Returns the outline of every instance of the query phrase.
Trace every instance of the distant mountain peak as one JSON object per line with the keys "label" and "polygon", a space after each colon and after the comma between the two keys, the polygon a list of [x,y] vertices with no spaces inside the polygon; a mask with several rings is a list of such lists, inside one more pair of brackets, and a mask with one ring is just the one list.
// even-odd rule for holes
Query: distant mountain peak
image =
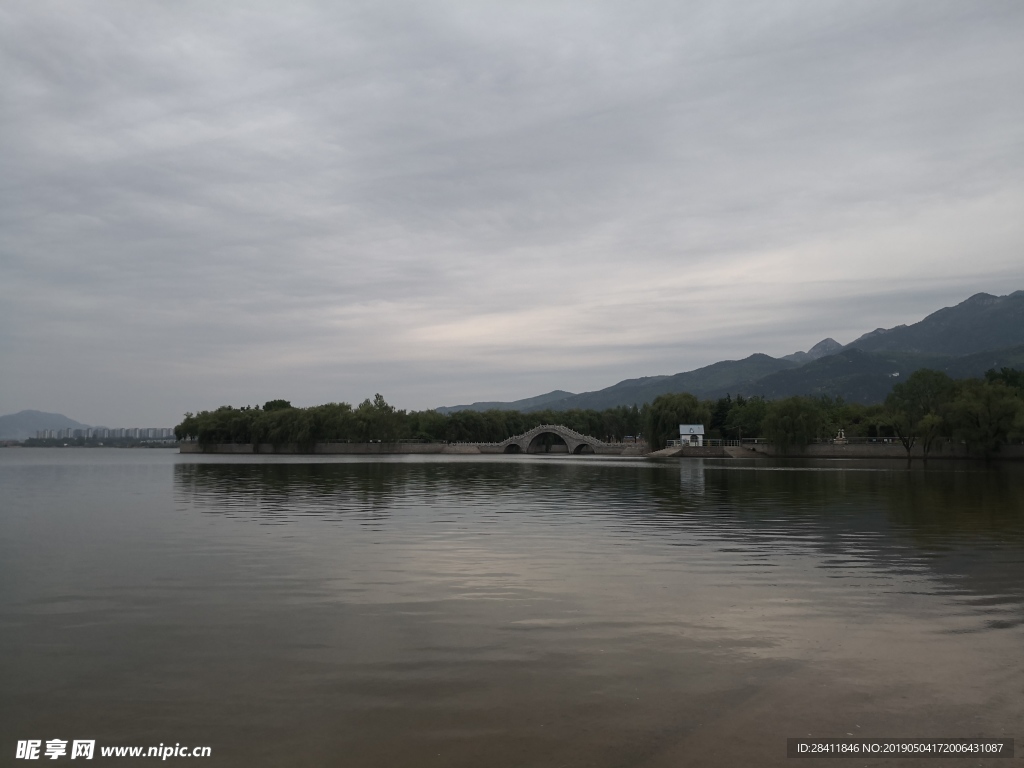
{"label": "distant mountain peak", "polygon": [[877,329],[860,337],[847,346],[860,348],[868,352],[883,353],[894,352],[945,357],[954,357],[968,355],[991,349],[1003,349],[1024,343],[1024,291],[1017,291],[1006,296],[995,296],[985,293],[978,293],[954,306],[937,310],[916,323],[885,329]]}
{"label": "distant mountain peak", "polygon": [[837,352],[844,346],[830,337],[829,337],[814,345],[807,353],[815,359]]}
{"label": "distant mountain peak", "polygon": [[982,292],[980,292],[961,302],[961,305],[968,305],[972,304],[981,305],[986,305],[994,303],[1005,297],[998,297]]}
{"label": "distant mountain peak", "polygon": [[843,345],[829,337],[819,342],[813,346],[806,352],[801,351],[785,356],[781,359],[797,363],[802,364],[830,355],[834,354],[843,348]]}

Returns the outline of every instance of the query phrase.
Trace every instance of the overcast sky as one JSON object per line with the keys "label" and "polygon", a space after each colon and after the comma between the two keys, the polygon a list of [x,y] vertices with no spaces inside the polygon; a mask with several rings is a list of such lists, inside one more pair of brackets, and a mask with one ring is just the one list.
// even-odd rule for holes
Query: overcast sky
{"label": "overcast sky", "polygon": [[378,391],[399,407],[414,408],[601,388],[624,378],[681,371],[758,352],[785,355],[831,336],[844,343],[876,327],[908,323],[980,291],[1002,295],[1024,287],[1024,2],[615,2],[184,2],[31,0],[0,6],[0,415],[32,407],[107,426],[174,425],[184,411],[284,397],[299,405],[364,399]]}

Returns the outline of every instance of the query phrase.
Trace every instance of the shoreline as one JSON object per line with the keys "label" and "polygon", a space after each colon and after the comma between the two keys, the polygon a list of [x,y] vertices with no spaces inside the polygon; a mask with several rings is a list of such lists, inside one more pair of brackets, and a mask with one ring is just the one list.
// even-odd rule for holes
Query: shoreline
{"label": "shoreline", "polygon": [[[708,458],[762,460],[784,459],[885,460],[908,461],[907,451],[899,444],[814,444],[799,452],[776,453],[767,443],[742,446],[713,446],[670,448],[652,452],[635,445],[614,446],[614,450],[580,454],[585,456],[608,455],[628,457],[671,458]],[[316,443],[311,450],[300,449],[296,444],[275,445],[269,444],[215,444],[205,445],[195,442],[184,442],[179,445],[180,454],[239,455],[314,455],[504,455],[504,448],[497,444],[445,443]],[[1008,445],[988,458],[968,453],[964,445],[944,443],[931,450],[927,461],[1024,461],[1024,445]],[[565,449],[528,454],[531,455],[570,456]],[[924,462],[924,456],[918,445],[908,459],[916,462]]]}
{"label": "shoreline", "polygon": [[[180,444],[180,454],[264,455],[435,455],[439,454],[454,455],[505,455],[505,446],[498,444],[447,443],[316,443],[311,450],[304,450],[295,444],[274,445],[270,444],[217,444],[203,445],[197,442],[184,442]],[[646,456],[647,452],[632,444],[610,446],[611,450],[600,450],[577,455]],[[528,455],[572,455],[562,446],[563,450],[542,451]],[[523,455],[523,453],[510,453],[507,455]]]}

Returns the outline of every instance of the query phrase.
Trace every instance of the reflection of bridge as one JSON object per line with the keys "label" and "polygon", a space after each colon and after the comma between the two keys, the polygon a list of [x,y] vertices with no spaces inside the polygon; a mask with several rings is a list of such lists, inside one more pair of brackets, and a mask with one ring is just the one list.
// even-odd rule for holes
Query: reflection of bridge
{"label": "reflection of bridge", "polygon": [[533,453],[566,452],[570,454],[620,454],[627,448],[634,447],[629,445],[607,443],[564,426],[547,424],[535,427],[522,434],[511,437],[498,443],[488,444],[486,448],[481,443],[480,447],[485,451],[489,448],[504,453]]}

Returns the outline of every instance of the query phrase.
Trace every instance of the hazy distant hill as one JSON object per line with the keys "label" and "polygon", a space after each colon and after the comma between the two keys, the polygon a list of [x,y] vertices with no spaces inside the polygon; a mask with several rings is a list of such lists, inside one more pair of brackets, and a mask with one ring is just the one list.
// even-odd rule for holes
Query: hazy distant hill
{"label": "hazy distant hill", "polygon": [[981,292],[954,306],[938,310],[917,323],[872,331],[851,342],[847,347],[875,353],[896,352],[926,355],[958,357],[992,349],[1002,349],[1024,344],[1024,291],[1019,291],[999,298]]}
{"label": "hazy distant hill", "polygon": [[689,392],[703,398],[708,393],[732,387],[733,391],[749,385],[770,373],[794,367],[796,363],[778,359],[762,354],[755,354],[738,361],[723,361],[691,371],[677,374],[625,380],[605,389],[576,395],[528,409],[534,411],[549,408],[553,410],[566,410],[575,408],[600,410],[621,405],[641,405],[651,401],[658,395],[675,392]]}
{"label": "hazy distant hill", "polygon": [[38,430],[47,429],[84,428],[88,426],[73,420],[61,414],[43,412],[32,410],[25,410],[15,414],[0,416],[0,440],[23,440],[35,437]]}
{"label": "hazy distant hill", "polygon": [[494,408],[528,411],[585,408],[601,409],[623,405],[642,405],[665,393],[688,392],[702,398],[717,398],[729,393],[779,398],[799,394],[840,396],[847,400],[866,403],[881,402],[895,384],[921,366],[945,371],[955,378],[978,377],[991,368],[1011,367],[1024,370],[1024,290],[1000,297],[980,293],[955,306],[938,310],[917,323],[869,332],[844,347],[833,339],[824,339],[806,352],[799,352],[777,359],[759,353],[738,361],[724,361],[683,373],[628,379],[601,390],[577,394],[555,392],[509,403],[493,402],[438,409],[445,412]]}
{"label": "hazy distant hill", "polygon": [[561,390],[556,390],[546,394],[521,400],[509,402],[478,402],[468,405],[460,405],[436,408],[439,413],[450,413],[468,410],[478,411],[495,410],[515,410],[520,411],[535,410],[543,408],[545,404],[555,402],[574,395],[572,393]]}

